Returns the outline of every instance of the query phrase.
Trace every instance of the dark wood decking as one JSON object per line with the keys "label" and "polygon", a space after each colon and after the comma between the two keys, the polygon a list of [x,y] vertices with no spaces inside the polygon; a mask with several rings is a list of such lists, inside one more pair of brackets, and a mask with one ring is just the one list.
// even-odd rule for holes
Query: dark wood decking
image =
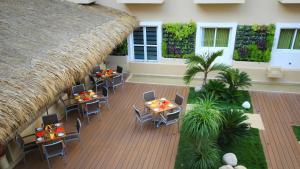
{"label": "dark wood decking", "polygon": [[260,135],[262,142],[269,169],[300,169],[300,144],[297,142],[291,127],[291,125],[296,124],[300,125],[300,95],[294,94],[267,93],[263,92],[251,92],[252,100],[254,107],[254,112],[261,114],[265,129],[266,130],[260,131]]}
{"label": "dark wood decking", "polygon": [[[158,129],[151,124],[145,125],[144,130],[140,131],[139,125],[135,123],[135,117],[131,105],[136,104],[142,107],[142,92],[149,90],[155,90],[158,97],[165,97],[170,99],[174,98],[176,93],[181,93],[186,99],[188,94],[188,88],[184,87],[151,85],[126,83],[123,89],[117,89],[115,94],[111,94],[110,101],[111,108],[102,107],[102,111],[100,116],[92,117],[89,124],[84,123],[81,133],[81,143],[75,142],[67,145],[67,161],[66,165],[61,158],[54,158],[50,160],[52,167],[56,169],[63,168],[72,168],[76,169],[89,168],[114,169],[173,169],[174,167],[179,137],[177,130],[177,125],[168,126],[164,126]],[[20,163],[16,168],[34,169],[47,168],[47,161],[41,161],[38,153],[33,153],[26,156],[26,164]],[[74,126],[75,120],[75,115],[65,123],[67,131],[75,130]]]}

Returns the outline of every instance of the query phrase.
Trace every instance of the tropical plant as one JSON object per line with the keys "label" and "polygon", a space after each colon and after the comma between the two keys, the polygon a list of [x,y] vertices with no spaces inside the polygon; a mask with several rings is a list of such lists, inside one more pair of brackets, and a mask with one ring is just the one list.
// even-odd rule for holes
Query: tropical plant
{"label": "tropical plant", "polygon": [[221,72],[220,71],[218,76],[217,76],[220,80],[226,84],[228,84],[228,88],[229,92],[235,92],[241,89],[251,86],[251,80],[249,76],[246,72],[240,72],[239,69],[238,69],[229,68],[225,70]]}
{"label": "tropical plant", "polygon": [[204,141],[196,146],[192,153],[192,164],[191,168],[194,169],[214,169],[219,167],[220,165],[220,155],[219,150],[217,146],[214,142],[210,141]]}
{"label": "tropical plant", "polygon": [[182,129],[185,134],[196,141],[197,142],[200,140],[206,140],[211,138],[215,138],[219,133],[220,126],[222,122],[222,117],[221,113],[217,110],[215,102],[213,100],[213,96],[207,96],[207,98],[201,99],[197,105],[190,111],[184,116]]}
{"label": "tropical plant", "polygon": [[199,56],[195,55],[191,55],[187,60],[187,69],[184,76],[184,80],[186,84],[189,84],[195,76],[197,73],[202,72],[204,75],[203,81],[203,85],[205,85],[207,80],[208,73],[212,71],[223,71],[227,69],[229,67],[223,64],[213,64],[214,60],[219,56],[222,56],[223,52],[223,50],[220,50],[220,51],[209,53],[211,52],[206,52]]}
{"label": "tropical plant", "polygon": [[221,98],[222,96],[226,91],[226,86],[222,81],[218,80],[209,80],[207,84],[204,87],[204,92],[207,93],[213,93],[217,98]]}
{"label": "tropical plant", "polygon": [[220,146],[224,146],[233,143],[234,141],[238,141],[241,138],[245,137],[249,135],[249,124],[245,122],[248,118],[243,112],[243,110],[237,109],[227,109],[226,111],[222,112],[222,113],[224,117],[222,128],[221,128],[218,140],[218,142]]}

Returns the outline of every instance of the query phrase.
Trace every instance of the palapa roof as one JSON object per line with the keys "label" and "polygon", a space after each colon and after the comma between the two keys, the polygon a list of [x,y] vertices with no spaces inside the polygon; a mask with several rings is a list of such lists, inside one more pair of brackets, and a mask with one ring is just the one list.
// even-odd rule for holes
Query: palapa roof
{"label": "palapa roof", "polygon": [[116,10],[98,5],[93,5],[85,6],[57,0],[0,0],[0,111],[0,142],[5,143],[11,139],[17,131],[21,131],[40,115],[41,110],[44,110],[45,106],[55,102],[59,93],[72,86],[74,82],[81,79],[86,76],[91,68],[96,64],[104,60],[116,45],[122,42],[137,25],[137,20],[133,17]]}

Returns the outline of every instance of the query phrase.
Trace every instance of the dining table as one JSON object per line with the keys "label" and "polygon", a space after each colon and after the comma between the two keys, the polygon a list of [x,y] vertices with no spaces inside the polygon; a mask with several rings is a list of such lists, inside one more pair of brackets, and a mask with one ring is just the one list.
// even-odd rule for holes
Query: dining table
{"label": "dining table", "polygon": [[50,142],[63,140],[66,136],[65,128],[63,123],[57,123],[55,124],[47,125],[44,127],[40,127],[35,129],[35,132],[36,140],[35,140],[37,145],[41,145],[46,144]]}
{"label": "dining table", "polygon": [[155,121],[156,118],[156,120],[160,118],[160,114],[178,107],[177,104],[176,104],[169,100],[164,97],[162,98],[161,98],[150,101],[145,102],[145,107],[150,110]]}
{"label": "dining table", "polygon": [[103,96],[99,95],[92,90],[87,90],[89,91],[80,92],[76,94],[74,94],[74,98],[75,100],[78,104],[82,104],[92,101],[99,99]]}

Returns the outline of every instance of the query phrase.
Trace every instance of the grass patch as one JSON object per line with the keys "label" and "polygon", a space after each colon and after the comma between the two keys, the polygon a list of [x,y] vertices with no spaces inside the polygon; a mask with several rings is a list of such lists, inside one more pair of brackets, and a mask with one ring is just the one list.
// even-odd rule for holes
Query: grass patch
{"label": "grass patch", "polygon": [[297,139],[297,141],[300,141],[300,126],[292,126],[293,130],[294,133]]}
{"label": "grass patch", "polygon": [[237,155],[239,165],[243,165],[248,168],[251,169],[267,169],[267,165],[262,145],[260,140],[259,131],[260,130],[251,128],[250,134],[247,138],[239,140],[239,141],[232,145],[222,148],[223,154],[230,152],[231,152]]}
{"label": "grass patch", "polygon": [[[239,91],[241,92],[240,101],[239,103],[232,104],[228,104],[226,101],[220,100],[218,102],[219,105],[217,106],[220,107],[222,109],[223,107],[227,107],[235,109],[241,109],[245,110],[245,112],[249,113],[253,113],[252,102],[251,104],[251,99],[250,95],[248,91]],[[190,89],[187,103],[189,104],[193,104],[197,103],[198,100],[199,102],[199,97],[204,93],[202,92],[195,92],[194,87],[191,87]],[[249,109],[245,109],[241,106],[244,101],[249,101],[251,105],[251,108]]]}

